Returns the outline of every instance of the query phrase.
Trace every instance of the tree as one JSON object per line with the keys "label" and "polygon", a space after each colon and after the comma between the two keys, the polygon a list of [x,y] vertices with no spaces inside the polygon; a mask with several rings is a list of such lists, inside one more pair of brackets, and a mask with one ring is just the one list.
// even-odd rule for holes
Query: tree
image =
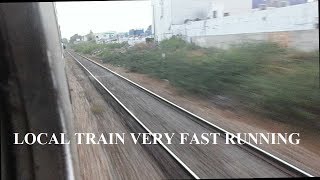
{"label": "tree", "polygon": [[67,38],[63,38],[62,41],[63,44],[67,45],[68,43],[68,42]]}
{"label": "tree", "polygon": [[92,41],[95,40],[94,34],[93,33],[91,29],[90,32],[90,33],[86,35],[88,40],[88,41]]}
{"label": "tree", "polygon": [[81,36],[77,34],[74,34],[74,35],[70,37],[70,41],[69,41],[72,45],[77,39],[81,39]]}

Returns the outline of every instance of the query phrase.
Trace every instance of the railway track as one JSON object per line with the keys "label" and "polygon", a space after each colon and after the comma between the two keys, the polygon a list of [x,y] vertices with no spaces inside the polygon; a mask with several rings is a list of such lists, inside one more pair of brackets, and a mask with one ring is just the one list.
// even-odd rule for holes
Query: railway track
{"label": "railway track", "polygon": [[[111,97],[144,129],[150,133],[193,133],[200,134],[205,132],[210,133],[216,132],[223,134],[228,133],[227,131],[163,98],[139,85],[84,56],[73,52],[67,52],[97,83],[107,94]],[[182,145],[178,143],[181,139],[173,138],[173,144],[163,144],[160,140],[159,143],[172,158],[178,163],[195,179],[204,178],[228,178],[251,177],[312,177],[312,175],[285,161],[239,138],[243,145],[228,145],[224,144],[206,145]],[[222,141],[224,136],[218,138]]]}

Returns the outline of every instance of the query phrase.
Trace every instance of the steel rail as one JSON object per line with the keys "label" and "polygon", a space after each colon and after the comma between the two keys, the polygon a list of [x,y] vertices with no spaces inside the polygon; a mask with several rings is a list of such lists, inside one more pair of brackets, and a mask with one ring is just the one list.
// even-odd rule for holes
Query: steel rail
{"label": "steel rail", "polygon": [[[110,90],[106,88],[106,86],[101,83],[83,64],[79,61],[78,61],[76,57],[74,57],[71,53],[67,51],[68,54],[80,65],[91,75],[103,88],[127,113],[144,128],[148,133],[154,137],[154,135],[151,130],[147,127],[122,103]],[[173,159],[177,161],[191,176],[196,179],[200,179],[199,176],[194,173],[180,158],[176,155],[164,144],[160,141],[159,141],[155,138],[160,145],[173,157]]]}
{"label": "steel rail", "polygon": [[[177,109],[202,122],[217,130],[226,134],[232,134],[232,133],[218,126],[199,116],[187,110],[157,94],[149,90],[119,74],[111,70],[99,63],[98,63],[91,59],[81,54],[74,52],[75,53],[80,56],[89,61],[101,67],[106,70],[115,75],[144,91],[160,100],[161,100]],[[254,151],[267,158],[270,158],[270,160],[275,162],[279,165],[287,169],[288,170],[306,177],[314,177],[314,176],[282,159],[258,147],[242,139],[235,136],[234,138],[238,140],[242,143],[249,148]]]}

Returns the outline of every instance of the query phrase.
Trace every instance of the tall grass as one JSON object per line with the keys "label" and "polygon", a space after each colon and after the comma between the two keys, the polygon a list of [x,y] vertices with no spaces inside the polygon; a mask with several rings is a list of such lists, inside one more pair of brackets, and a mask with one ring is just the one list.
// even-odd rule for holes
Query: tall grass
{"label": "tall grass", "polygon": [[[158,78],[169,80],[171,84],[179,88],[182,88],[192,93],[209,97],[215,95],[220,95],[229,97],[238,101],[241,106],[249,110],[280,120],[295,123],[319,124],[320,116],[320,99],[318,67],[319,51],[307,53],[291,49],[286,49],[272,43],[249,43],[238,45],[226,50],[211,48],[202,48],[186,42],[178,38],[171,39],[162,41],[157,47],[145,45],[129,48],[125,45],[125,52],[120,52],[116,50],[118,48],[105,48],[99,55],[103,60],[103,62],[124,67],[132,71],[148,74]],[[97,45],[86,45],[82,47],[78,46],[74,48],[83,53],[91,53],[97,49],[104,49]]]}
{"label": "tall grass", "polygon": [[128,46],[128,44],[127,43],[123,43],[105,44],[97,44],[94,42],[80,42],[82,43],[72,45],[72,47],[75,51],[80,52],[85,54],[102,53],[102,51],[108,51],[121,48]]}

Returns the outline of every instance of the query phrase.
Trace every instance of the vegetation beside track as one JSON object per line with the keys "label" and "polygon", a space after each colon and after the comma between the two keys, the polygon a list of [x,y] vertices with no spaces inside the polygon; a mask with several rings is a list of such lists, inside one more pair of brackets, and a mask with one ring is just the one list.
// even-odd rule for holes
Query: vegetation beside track
{"label": "vegetation beside track", "polygon": [[311,52],[303,52],[292,49],[284,48],[272,43],[248,43],[235,46],[227,50],[212,48],[202,48],[195,45],[187,43],[179,38],[170,38],[172,39],[162,41],[159,45],[149,44],[138,44],[132,47],[125,43],[119,44],[108,44],[82,43],[72,46],[75,51],[86,54],[94,55],[101,58],[104,63],[108,63],[126,68],[134,72],[144,73],[162,79],[167,79],[173,85],[194,94],[207,97],[219,96],[228,97],[236,102],[246,109],[278,120],[287,121],[294,123],[319,124],[320,116],[319,62],[319,51]]}

